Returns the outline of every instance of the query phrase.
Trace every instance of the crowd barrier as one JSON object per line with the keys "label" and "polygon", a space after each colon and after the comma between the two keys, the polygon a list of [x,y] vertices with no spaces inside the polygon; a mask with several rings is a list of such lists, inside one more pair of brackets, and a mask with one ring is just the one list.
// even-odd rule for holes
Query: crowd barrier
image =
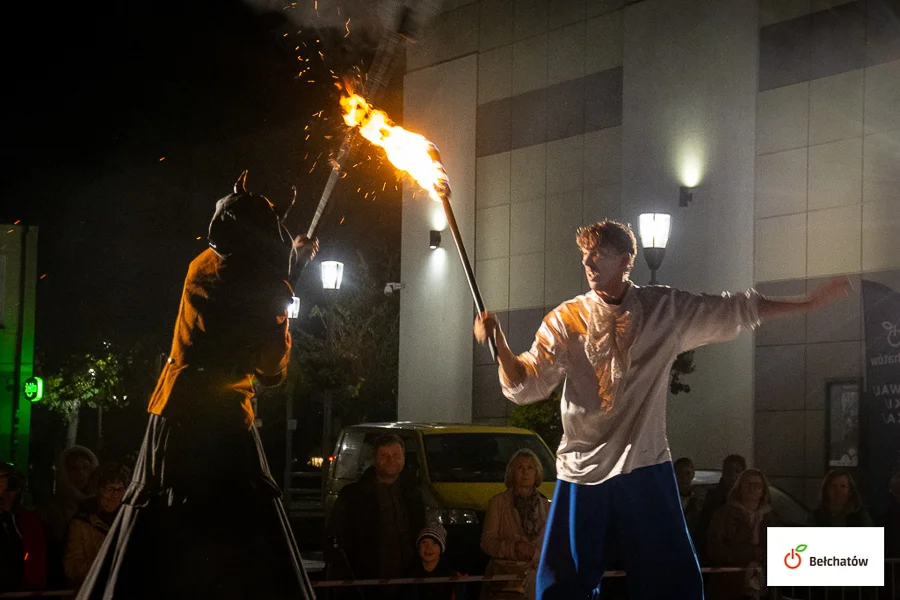
{"label": "crowd barrier", "polygon": [[[814,587],[792,588],[778,588],[778,599],[787,600],[900,600],[900,559],[887,559],[884,566],[890,571],[885,573],[885,586],[881,588],[869,587],[834,587],[828,588]],[[329,588],[397,585],[415,585],[449,583],[467,583],[513,581],[521,579],[515,575],[477,576],[462,575],[449,577],[340,580],[324,580],[311,582],[314,588]],[[57,591],[17,592],[0,594],[0,599],[13,598],[35,598],[72,597],[77,592],[70,590]],[[759,566],[754,568],[703,568],[701,573],[708,574],[731,573],[758,570]],[[625,571],[606,571],[604,577],[623,577],[627,575]]]}

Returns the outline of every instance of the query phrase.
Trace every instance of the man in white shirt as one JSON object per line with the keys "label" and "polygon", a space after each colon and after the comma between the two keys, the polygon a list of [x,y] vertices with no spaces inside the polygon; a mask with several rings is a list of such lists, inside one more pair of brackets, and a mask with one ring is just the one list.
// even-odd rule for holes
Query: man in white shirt
{"label": "man in white shirt", "polygon": [[537,577],[537,600],[581,600],[598,588],[610,553],[623,557],[627,580],[630,598],[695,600],[703,597],[700,568],[685,525],[666,436],[666,399],[671,365],[678,353],[710,343],[730,341],[743,329],[756,328],[761,318],[818,308],[835,296],[847,294],[847,279],[830,281],[802,300],[768,299],[751,290],[740,294],[694,294],[662,286],[639,287],[628,279],[636,254],[636,241],[630,226],[613,221],[603,221],[579,229],[576,235],[590,291],[561,304],[544,317],[531,350],[517,356],[511,351],[494,315],[486,312],[475,319],[474,333],[482,345],[492,336],[497,341],[500,383],[506,397],[520,405],[544,400],[563,381],[561,411],[564,434],[557,453],[557,482]]}

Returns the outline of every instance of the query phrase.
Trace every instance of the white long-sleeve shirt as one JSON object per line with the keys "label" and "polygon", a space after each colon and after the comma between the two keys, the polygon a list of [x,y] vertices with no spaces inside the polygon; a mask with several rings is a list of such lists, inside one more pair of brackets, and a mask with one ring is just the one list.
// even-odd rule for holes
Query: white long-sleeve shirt
{"label": "white long-sleeve shirt", "polygon": [[619,474],[671,460],[666,433],[666,402],[672,364],[679,353],[702,345],[733,340],[742,329],[758,326],[758,295],[753,289],[741,294],[705,295],[660,286],[642,287],[632,284],[619,305],[608,305],[593,291],[565,302],[545,316],[530,350],[518,356],[525,366],[526,378],[519,386],[509,386],[500,369],[500,383],[505,396],[519,405],[544,400],[565,379],[561,402],[563,434],[557,454],[557,478],[580,484],[599,484]]}

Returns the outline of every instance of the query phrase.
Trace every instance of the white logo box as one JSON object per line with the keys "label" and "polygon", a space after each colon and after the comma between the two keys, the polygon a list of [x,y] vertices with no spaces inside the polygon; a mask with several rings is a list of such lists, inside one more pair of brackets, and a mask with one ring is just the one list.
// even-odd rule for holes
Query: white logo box
{"label": "white logo box", "polygon": [[767,584],[773,586],[884,586],[884,528],[877,527],[768,527],[767,532]]}

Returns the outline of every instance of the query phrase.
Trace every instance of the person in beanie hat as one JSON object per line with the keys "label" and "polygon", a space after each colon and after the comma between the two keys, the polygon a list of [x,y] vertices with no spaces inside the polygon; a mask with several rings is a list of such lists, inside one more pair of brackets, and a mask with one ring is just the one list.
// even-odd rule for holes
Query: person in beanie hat
{"label": "person in beanie hat", "polygon": [[[415,578],[450,577],[461,575],[448,562],[443,556],[446,549],[447,532],[441,524],[433,522],[427,524],[420,532],[416,539],[417,550],[419,561],[410,576]],[[409,600],[463,600],[465,596],[465,585],[457,583],[448,583],[444,584],[423,584],[410,586]]]}
{"label": "person in beanie hat", "polygon": [[[426,538],[430,538],[439,546],[441,556],[446,550],[446,531],[440,523],[429,523],[420,531],[416,541],[417,548],[421,548],[421,542]],[[419,550],[420,559],[421,557],[421,550]]]}

